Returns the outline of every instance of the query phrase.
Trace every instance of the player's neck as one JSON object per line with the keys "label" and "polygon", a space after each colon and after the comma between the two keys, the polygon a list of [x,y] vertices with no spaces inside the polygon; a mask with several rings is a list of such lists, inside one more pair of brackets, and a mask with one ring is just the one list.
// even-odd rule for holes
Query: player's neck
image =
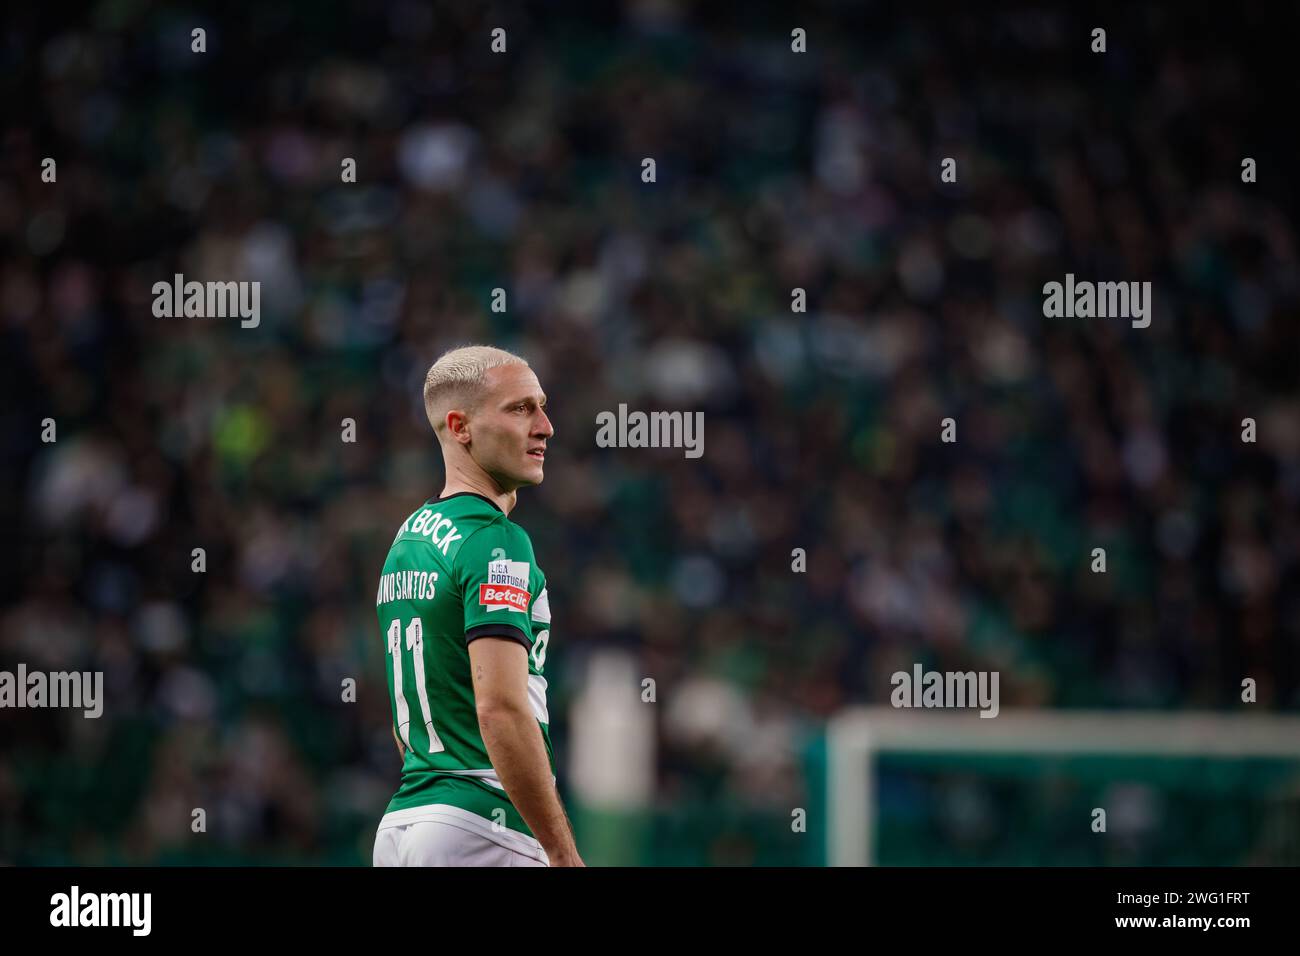
{"label": "player's neck", "polygon": [[468,492],[480,495],[492,501],[508,516],[516,502],[516,491],[502,492],[491,479],[486,476],[479,478],[458,474],[449,474],[444,487],[439,496],[444,498],[457,493]]}

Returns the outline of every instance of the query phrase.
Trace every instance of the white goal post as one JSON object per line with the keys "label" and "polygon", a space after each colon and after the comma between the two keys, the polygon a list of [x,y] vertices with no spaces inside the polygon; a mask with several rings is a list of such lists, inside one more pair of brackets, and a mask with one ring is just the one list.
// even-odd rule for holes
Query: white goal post
{"label": "white goal post", "polygon": [[980,718],[977,711],[931,711],[882,707],[847,709],[829,720],[827,731],[828,818],[826,860],[831,866],[867,866],[876,863],[874,842],[876,755],[888,752],[990,754],[1207,756],[1300,758],[1300,717],[1199,712],[1166,712],[1003,710],[996,718]]}

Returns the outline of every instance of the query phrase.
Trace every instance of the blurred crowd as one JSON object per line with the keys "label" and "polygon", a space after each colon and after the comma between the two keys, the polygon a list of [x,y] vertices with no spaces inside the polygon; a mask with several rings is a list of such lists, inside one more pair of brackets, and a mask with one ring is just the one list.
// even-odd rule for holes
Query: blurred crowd
{"label": "blurred crowd", "polygon": [[[40,9],[6,13],[0,198],[4,523],[0,666],[105,671],[105,717],[26,710],[0,713],[0,859],[9,862],[364,862],[397,773],[372,595],[394,529],[442,484],[441,461],[420,402],[424,371],[445,348],[481,341],[518,351],[538,370],[555,427],[544,485],[521,491],[513,518],[531,533],[554,608],[552,734],[564,767],[566,706],[590,651],[620,647],[658,684],[657,810],[724,806],[783,819],[808,796],[801,754],[826,718],[850,703],[887,704],[895,670],[999,670],[1002,708],[1240,709],[1241,680],[1254,678],[1262,711],[1300,706],[1300,342],[1293,132],[1283,128],[1286,62],[1273,43],[1297,24],[1226,23],[1194,7],[1140,5],[1107,14],[1108,52],[1090,51],[1092,21],[1064,4],[989,11],[820,5],[741,18],[673,0],[495,7],[391,1],[258,9],[220,19],[107,1],[62,24]],[[1041,287],[1066,275],[1102,281],[1151,280],[1156,304],[1149,329],[1118,319],[1044,319]],[[152,286],[175,275],[261,282],[262,321],[154,317]],[[618,408],[705,411],[705,451],[597,448],[595,416]],[[714,827],[701,862],[752,862],[755,847]],[[957,182],[939,182],[942,158],[956,158]],[[791,53],[792,28],[806,29],[808,53]],[[1256,158],[1258,182],[1241,182],[1242,158]],[[206,29],[206,53],[191,53],[193,27]],[[489,47],[496,26],[507,30],[507,53]]]}

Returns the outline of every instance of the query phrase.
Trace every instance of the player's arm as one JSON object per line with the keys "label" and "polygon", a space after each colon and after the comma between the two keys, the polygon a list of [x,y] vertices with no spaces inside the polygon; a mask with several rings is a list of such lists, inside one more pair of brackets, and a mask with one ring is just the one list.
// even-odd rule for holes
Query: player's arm
{"label": "player's arm", "polygon": [[528,700],[528,651],[515,638],[483,636],[472,640],[468,646],[479,727],[491,762],[512,803],[542,845],[553,866],[584,866],[576,847],[573,834],[556,789],[542,735]]}

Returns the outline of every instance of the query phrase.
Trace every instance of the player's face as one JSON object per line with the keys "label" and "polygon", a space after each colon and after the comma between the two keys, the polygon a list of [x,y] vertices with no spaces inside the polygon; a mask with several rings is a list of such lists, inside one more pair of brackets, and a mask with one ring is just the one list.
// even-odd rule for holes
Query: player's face
{"label": "player's face", "polygon": [[522,486],[539,484],[544,478],[544,457],[547,440],[555,433],[544,409],[546,398],[533,371],[528,366],[513,364],[492,369],[487,374],[488,390],[484,401],[473,417],[473,438],[475,458],[503,489],[510,490]]}

